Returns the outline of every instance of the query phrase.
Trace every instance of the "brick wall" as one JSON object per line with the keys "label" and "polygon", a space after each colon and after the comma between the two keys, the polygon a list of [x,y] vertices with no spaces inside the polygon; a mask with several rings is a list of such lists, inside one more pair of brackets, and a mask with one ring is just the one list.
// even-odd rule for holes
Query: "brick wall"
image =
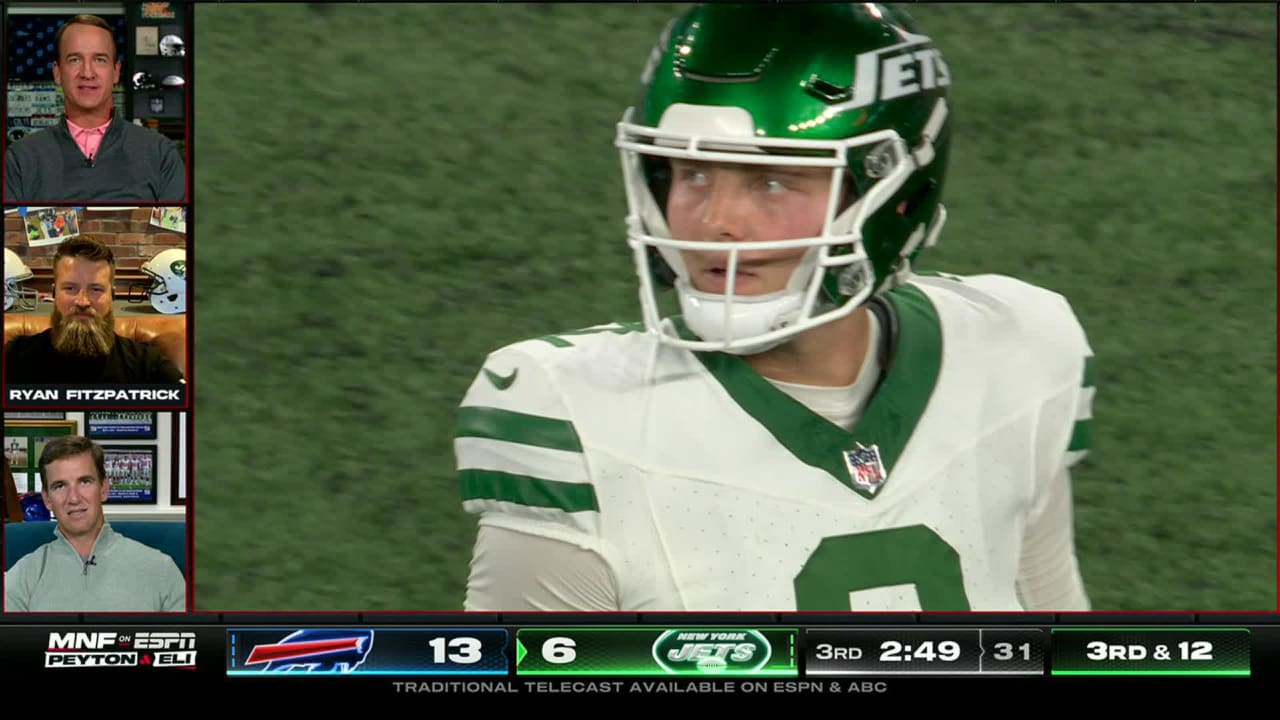
{"label": "brick wall", "polygon": [[[107,244],[115,255],[118,270],[135,269],[152,256],[165,249],[186,246],[186,236],[150,224],[152,208],[138,208],[133,210],[92,211],[82,210],[79,214],[79,223],[82,234],[93,235]],[[24,220],[20,214],[5,214],[4,235],[4,246],[15,251],[34,271],[50,268],[57,245],[30,248],[27,244]]]}

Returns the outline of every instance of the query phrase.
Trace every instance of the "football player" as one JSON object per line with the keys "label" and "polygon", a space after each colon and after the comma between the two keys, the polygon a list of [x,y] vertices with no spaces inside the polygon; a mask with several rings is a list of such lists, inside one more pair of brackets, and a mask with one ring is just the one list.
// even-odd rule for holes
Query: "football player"
{"label": "football player", "polygon": [[[460,406],[455,447],[465,508],[480,518],[465,605],[468,610],[810,610],[845,611],[1088,610],[1074,548],[1069,468],[1087,451],[1092,395],[1092,351],[1064,297],[1007,277],[916,275],[911,262],[937,239],[946,217],[941,199],[950,142],[949,70],[940,52],[904,12],[875,4],[762,5],[698,7],[667,26],[642,75],[643,97],[617,127],[628,205],[628,240],[639,270],[643,323],[605,325],[515,343],[490,354]],[[657,294],[673,286],[680,313],[664,313]]]}

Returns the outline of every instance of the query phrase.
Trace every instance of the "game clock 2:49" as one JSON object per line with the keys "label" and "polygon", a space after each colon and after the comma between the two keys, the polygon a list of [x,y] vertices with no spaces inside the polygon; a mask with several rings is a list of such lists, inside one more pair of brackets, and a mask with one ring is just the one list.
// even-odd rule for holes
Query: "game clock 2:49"
{"label": "game clock 2:49", "polygon": [[946,640],[936,641],[928,639],[921,640],[914,645],[908,642],[890,639],[880,642],[880,662],[885,663],[922,661],[923,662],[955,662],[961,657],[961,648],[960,643],[954,640]]}

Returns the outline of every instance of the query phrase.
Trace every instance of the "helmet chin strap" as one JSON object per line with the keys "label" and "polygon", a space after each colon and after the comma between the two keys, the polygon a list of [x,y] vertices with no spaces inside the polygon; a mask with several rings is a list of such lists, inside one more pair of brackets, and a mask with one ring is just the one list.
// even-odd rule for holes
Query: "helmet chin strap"
{"label": "helmet chin strap", "polygon": [[778,346],[791,338],[785,337],[763,342],[740,344],[734,341],[756,337],[798,323],[804,306],[805,290],[817,262],[817,248],[810,248],[793,269],[786,288],[776,292],[757,295],[735,295],[730,304],[723,295],[704,292],[695,289],[688,280],[688,273],[681,258],[676,253],[677,269],[676,289],[683,316],[688,327],[705,341],[733,343],[721,351],[736,355],[749,355],[763,352]]}
{"label": "helmet chin strap", "polygon": [[[726,303],[723,295],[702,292],[691,287],[685,278],[677,278],[676,287],[683,318],[687,326],[702,339],[711,342],[723,342],[762,335],[793,322],[798,318],[803,302],[802,294],[787,290],[763,295],[734,297],[726,325],[725,318]],[[728,354],[745,355],[760,353],[778,346],[789,338],[782,338],[770,342],[731,346],[720,350]]]}

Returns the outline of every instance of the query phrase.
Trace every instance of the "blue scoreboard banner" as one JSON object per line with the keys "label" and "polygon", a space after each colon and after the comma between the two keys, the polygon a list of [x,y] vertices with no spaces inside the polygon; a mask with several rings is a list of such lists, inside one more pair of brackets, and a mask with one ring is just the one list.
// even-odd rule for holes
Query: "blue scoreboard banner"
{"label": "blue scoreboard banner", "polygon": [[227,631],[227,676],[243,676],[283,673],[345,675],[439,675],[443,674],[506,675],[508,671],[507,654],[508,633],[505,629],[356,627],[352,628],[232,628]]}

